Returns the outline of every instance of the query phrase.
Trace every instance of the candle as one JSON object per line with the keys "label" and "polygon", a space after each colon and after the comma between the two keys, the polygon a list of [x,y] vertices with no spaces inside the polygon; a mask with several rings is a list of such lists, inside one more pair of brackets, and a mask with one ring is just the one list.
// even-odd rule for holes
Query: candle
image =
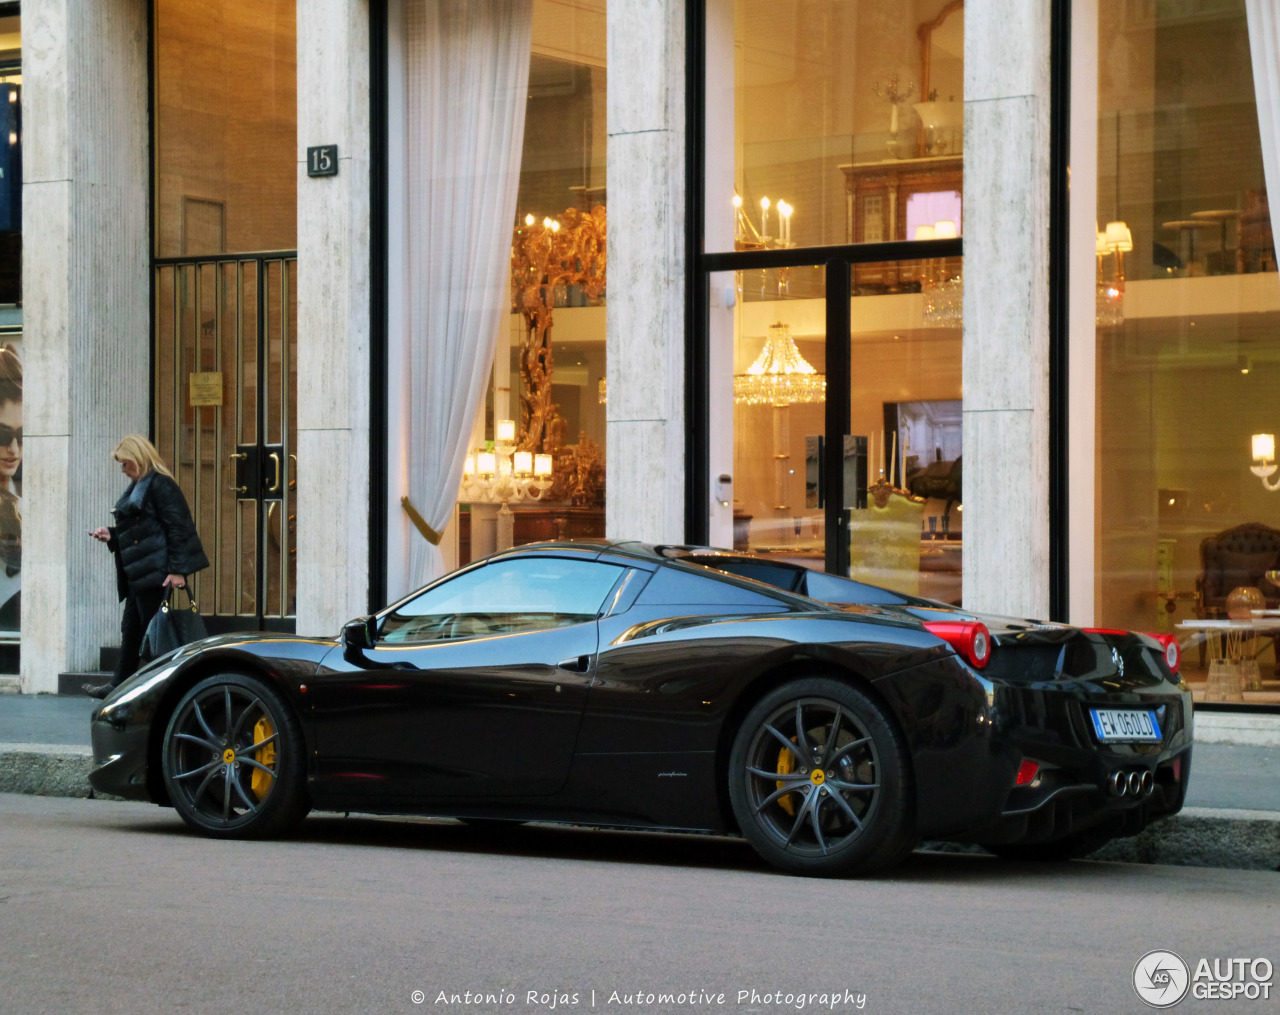
{"label": "candle", "polygon": [[532,453],[528,451],[516,451],[513,457],[515,474],[523,476],[531,474],[533,470],[532,465]]}
{"label": "candle", "polygon": [[479,452],[476,457],[476,464],[478,472],[482,475],[492,475],[496,470],[496,457],[494,452]]}
{"label": "candle", "polygon": [[534,459],[534,475],[537,477],[549,477],[552,473],[552,456],[549,454],[537,454]]}
{"label": "candle", "polygon": [[497,420],[495,436],[496,441],[509,443],[515,441],[515,424],[513,420]]}
{"label": "candle", "polygon": [[897,135],[899,126],[899,120],[898,107],[897,103],[891,103],[890,135]]}
{"label": "candle", "polygon": [[474,455],[467,455],[464,460],[463,476],[469,477],[475,474],[475,459]]}
{"label": "candle", "polygon": [[760,202],[762,210],[762,218],[761,239],[767,239],[768,233],[768,213],[770,205],[770,201],[767,197],[763,197]]}

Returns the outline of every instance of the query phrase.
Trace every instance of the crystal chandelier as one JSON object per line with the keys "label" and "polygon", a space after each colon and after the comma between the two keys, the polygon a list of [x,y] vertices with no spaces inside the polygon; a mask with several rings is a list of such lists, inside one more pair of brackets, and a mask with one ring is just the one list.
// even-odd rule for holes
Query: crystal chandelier
{"label": "crystal chandelier", "polygon": [[[963,317],[963,279],[958,267],[953,274],[947,258],[937,260],[929,259],[924,262],[921,278],[921,293],[924,298],[923,320],[926,327],[955,328],[961,326]],[[915,240],[953,239],[959,236],[955,220],[942,220],[931,225],[916,226]]]}
{"label": "crystal chandelier", "polygon": [[777,536],[782,543],[788,541],[793,530],[788,494],[793,471],[790,467],[790,405],[798,403],[816,403],[825,401],[826,380],[800,353],[791,337],[788,325],[780,322],[771,325],[762,351],[745,373],[734,376],[734,402],[749,406],[772,405],[774,454],[774,508],[778,523]]}
{"label": "crystal chandelier", "polygon": [[744,374],[736,375],[734,379],[734,398],[739,404],[783,406],[798,403],[812,403],[825,401],[826,380],[800,353],[790,335],[789,325],[779,322],[771,325],[762,351]]}

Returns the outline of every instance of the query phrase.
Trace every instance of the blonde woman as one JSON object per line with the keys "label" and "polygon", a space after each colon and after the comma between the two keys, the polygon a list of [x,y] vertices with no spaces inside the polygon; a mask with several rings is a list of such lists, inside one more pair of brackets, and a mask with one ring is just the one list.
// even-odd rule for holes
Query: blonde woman
{"label": "blonde woman", "polygon": [[87,695],[101,699],[138,669],[142,637],[165,596],[167,587],[184,587],[186,577],[209,566],[184,495],[152,443],[140,434],[129,434],[120,441],[112,454],[130,483],[112,511],[116,525],[90,530],[90,536],[106,544],[115,556],[119,597],[124,603],[119,661],[110,684],[82,685]]}

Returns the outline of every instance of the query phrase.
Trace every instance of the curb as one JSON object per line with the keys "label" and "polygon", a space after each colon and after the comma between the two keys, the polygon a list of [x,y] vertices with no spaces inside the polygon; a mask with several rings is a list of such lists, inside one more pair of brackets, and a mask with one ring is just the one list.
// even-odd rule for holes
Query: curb
{"label": "curb", "polygon": [[88,798],[92,794],[87,778],[93,763],[92,749],[86,746],[26,744],[0,744],[0,792],[63,797]]}
{"label": "curb", "polygon": [[[1172,818],[1154,824],[1135,837],[1114,840],[1091,855],[1090,859],[1115,862],[1280,871],[1280,814],[1275,812],[1187,808]],[[88,746],[0,744],[0,792],[61,797],[86,798],[94,796],[86,778],[92,766],[92,751]],[[980,848],[943,843],[923,847],[947,851],[981,852]]]}

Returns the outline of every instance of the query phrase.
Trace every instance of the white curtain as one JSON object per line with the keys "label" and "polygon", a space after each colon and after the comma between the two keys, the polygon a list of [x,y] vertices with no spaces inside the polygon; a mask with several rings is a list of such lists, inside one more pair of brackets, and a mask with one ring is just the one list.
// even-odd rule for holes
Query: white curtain
{"label": "white curtain", "polygon": [[[523,139],[531,41],[532,0],[410,0],[406,5],[407,216],[406,347],[409,382],[408,486],[410,500],[434,532],[443,533],[452,515],[477,406],[485,391],[498,334],[509,312],[509,263]],[[415,532],[411,535],[410,574],[413,585],[423,584],[443,571],[439,549]]]}
{"label": "white curtain", "polygon": [[1246,0],[1247,22],[1265,178],[1273,238],[1280,242],[1280,6],[1273,0]]}

